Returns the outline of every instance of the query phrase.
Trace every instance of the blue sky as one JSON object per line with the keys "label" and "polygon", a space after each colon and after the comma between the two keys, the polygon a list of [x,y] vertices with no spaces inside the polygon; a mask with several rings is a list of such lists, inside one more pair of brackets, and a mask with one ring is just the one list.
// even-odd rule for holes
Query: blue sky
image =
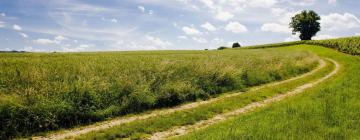
{"label": "blue sky", "polygon": [[321,39],[360,35],[360,9],[360,1],[350,0],[102,0],[0,0],[0,50],[10,50],[43,51],[47,52],[56,51],[72,52],[83,51],[112,51],[135,50],[181,50],[215,48],[228,45],[234,42],[239,42],[243,45],[249,45],[297,40],[298,36],[292,35],[288,25],[290,17],[302,10],[314,9],[322,18],[321,23],[322,29],[314,39]]}

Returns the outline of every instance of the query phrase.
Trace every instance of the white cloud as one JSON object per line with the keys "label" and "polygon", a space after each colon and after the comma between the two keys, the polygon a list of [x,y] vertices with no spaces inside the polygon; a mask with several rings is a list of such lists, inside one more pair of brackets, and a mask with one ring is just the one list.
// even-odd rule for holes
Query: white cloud
{"label": "white cloud", "polygon": [[[44,38],[40,38],[32,41],[34,42],[32,43],[43,45],[57,44],[58,45],[63,44],[61,43],[65,40],[68,40],[68,38],[61,35],[56,35],[58,36],[55,36],[53,40]],[[74,41],[76,43],[77,43],[77,39],[76,42]]]}
{"label": "white cloud", "polygon": [[153,44],[156,46],[154,47],[161,47],[159,48],[164,49],[170,46],[172,46],[172,43],[168,41],[164,41],[161,39],[160,38],[147,35],[146,38],[148,40]]}
{"label": "white cloud", "polygon": [[6,17],[6,14],[4,13],[0,13],[0,16],[5,17]]}
{"label": "white cloud", "polygon": [[13,24],[13,29],[18,31],[22,30],[22,27],[16,24],[14,26]]}
{"label": "white cloud", "polygon": [[59,0],[57,1],[47,1],[47,4],[51,5],[54,8],[58,10],[60,10],[64,12],[75,13],[80,13],[82,12],[87,14],[92,13],[110,12],[112,12],[116,11],[116,9],[106,8],[108,7],[99,6],[91,4],[85,3],[87,2],[73,1],[63,0]]}
{"label": "white cloud", "polygon": [[218,29],[210,23],[208,22],[205,23],[200,26],[209,31],[215,31]]}
{"label": "white cloud", "polygon": [[317,0],[288,0],[289,3],[293,5],[302,6],[307,6],[314,5]]}
{"label": "white cloud", "polygon": [[335,38],[337,37],[329,35],[324,34],[320,35],[317,35],[311,39],[317,40],[328,39]]}
{"label": "white cloud", "polygon": [[227,21],[233,18],[235,16],[231,13],[226,11],[220,10],[218,10],[215,15],[215,18],[221,21]]}
{"label": "white cloud", "polygon": [[20,32],[22,33],[18,33],[24,38],[28,38],[28,35],[24,33]]}
{"label": "white cloud", "polygon": [[230,22],[225,28],[226,31],[230,31],[234,33],[243,33],[248,31],[246,27],[238,22]]}
{"label": "white cloud", "polygon": [[145,9],[146,10],[144,6],[138,6],[137,8],[143,13],[145,13]]}
{"label": "white cloud", "polygon": [[321,16],[321,25],[324,30],[331,31],[341,31],[345,29],[359,28],[360,26],[360,21],[355,15],[348,13],[343,14],[343,15],[336,13],[332,13],[330,14]]}
{"label": "white cloud", "polygon": [[81,44],[78,46],[71,48],[72,46],[69,44],[65,45],[61,47],[62,50],[60,51],[69,52],[76,52],[85,51],[90,48],[93,47],[94,47],[94,45],[86,44]]}
{"label": "white cloud", "polygon": [[182,29],[185,34],[190,35],[202,35],[202,32],[201,32],[195,28],[193,27],[184,26]]}
{"label": "white cloud", "polygon": [[173,26],[176,28],[178,28],[178,26],[177,22],[173,22]]}
{"label": "white cloud", "polygon": [[61,41],[69,39],[61,35],[59,35],[54,38],[54,39],[58,41]]}
{"label": "white cloud", "polygon": [[44,45],[54,44],[55,42],[53,40],[40,38],[39,39],[32,41],[37,44]]}
{"label": "white cloud", "polygon": [[113,18],[109,21],[111,22],[116,23],[119,21],[117,19]]}
{"label": "white cloud", "polygon": [[149,15],[153,15],[154,13],[154,11],[152,10],[145,10],[147,9],[143,6],[139,5],[138,7],[137,5],[137,9],[141,11],[141,13],[148,13]]}
{"label": "white cloud", "polygon": [[148,12],[151,16],[152,14],[153,16],[154,12],[153,10],[149,10]]}
{"label": "white cloud", "polygon": [[286,13],[287,13],[286,9],[280,8],[273,8],[272,10],[272,14],[276,16],[280,16],[285,14]]}
{"label": "white cloud", "polygon": [[284,25],[286,24],[287,25],[291,22],[291,18],[295,16],[295,15],[300,13],[302,11],[298,10],[300,11],[289,11],[285,10],[285,11],[281,13],[281,14],[277,16],[279,19],[279,23],[283,24]]}
{"label": "white cloud", "polygon": [[212,9],[214,8],[214,2],[211,0],[198,0],[201,2],[206,6]]}
{"label": "white cloud", "polygon": [[219,44],[224,43],[224,39],[220,38],[213,38],[215,39],[212,40],[210,41],[216,44]]}
{"label": "white cloud", "polygon": [[88,48],[91,47],[87,44],[82,44],[78,47],[81,48],[85,48],[83,49]]}
{"label": "white cloud", "polygon": [[294,35],[292,35],[284,40],[286,42],[299,41],[300,39],[298,34]]}
{"label": "white cloud", "polygon": [[205,38],[199,37],[192,37],[193,40],[199,43],[207,43],[208,42]]}
{"label": "white cloud", "polygon": [[254,7],[260,7],[265,8],[270,7],[276,4],[277,2],[278,4],[278,0],[250,0],[248,1],[249,5],[249,6]]}
{"label": "white cloud", "polygon": [[288,25],[284,24],[272,23],[266,23],[262,25],[261,30],[262,31],[270,32],[281,33],[291,33],[291,30]]}
{"label": "white cloud", "polygon": [[147,42],[132,41],[128,42],[122,41],[121,43],[120,41],[120,45],[117,41],[116,43],[112,45],[113,50],[156,50],[161,48],[157,48],[154,44]]}
{"label": "white cloud", "polygon": [[355,33],[356,36],[360,36],[360,33]]}
{"label": "white cloud", "polygon": [[264,23],[261,28],[261,31],[271,32],[280,33],[291,33],[291,27],[290,29],[289,24],[291,21],[291,17],[292,17],[297,14],[301,12],[302,11],[290,11],[287,9],[279,8],[276,8],[272,9],[272,14],[274,15],[274,19],[278,20],[275,22]]}
{"label": "white cloud", "polygon": [[[194,6],[202,8],[205,8],[204,11],[208,11],[215,19],[222,21],[227,21],[235,17],[235,15],[239,14],[241,10],[243,14],[243,10],[247,8],[269,8],[273,6],[279,2],[279,0],[197,0],[199,1],[191,0],[176,0],[182,2],[185,4]],[[204,9],[199,9],[199,11],[203,10]]]}
{"label": "white cloud", "polygon": [[189,39],[185,36],[179,36],[176,38],[181,39],[185,39],[183,40]]}
{"label": "white cloud", "polygon": [[338,1],[336,0],[328,0],[328,3],[330,4],[334,4]]}
{"label": "white cloud", "polygon": [[5,27],[5,22],[0,21],[0,28]]}
{"label": "white cloud", "polygon": [[34,48],[30,46],[27,46],[22,49],[21,50],[21,51],[32,52],[45,52],[45,50],[39,49]]}

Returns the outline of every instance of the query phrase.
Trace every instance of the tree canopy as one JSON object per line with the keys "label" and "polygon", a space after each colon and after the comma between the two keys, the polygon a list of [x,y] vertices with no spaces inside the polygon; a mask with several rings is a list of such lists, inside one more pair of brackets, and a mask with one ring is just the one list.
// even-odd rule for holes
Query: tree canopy
{"label": "tree canopy", "polygon": [[292,30],[293,34],[300,33],[300,39],[303,40],[311,40],[312,37],[315,36],[318,31],[320,31],[320,25],[319,20],[321,19],[319,15],[313,11],[311,10],[307,11],[306,9],[299,14],[298,14],[291,18],[290,28],[292,28]]}

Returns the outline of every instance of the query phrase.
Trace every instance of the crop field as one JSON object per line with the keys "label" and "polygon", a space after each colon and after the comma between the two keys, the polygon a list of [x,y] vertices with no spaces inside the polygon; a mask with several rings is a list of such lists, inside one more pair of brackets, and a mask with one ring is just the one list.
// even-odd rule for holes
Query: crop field
{"label": "crop field", "polygon": [[358,36],[354,37],[350,37],[334,39],[320,40],[300,41],[288,42],[272,44],[268,44],[253,46],[247,47],[250,49],[269,48],[280,47],[284,47],[294,45],[306,44],[313,45],[319,45],[325,47],[331,48],[339,51],[345,53],[353,55],[360,55],[360,37]]}
{"label": "crop field", "polygon": [[244,91],[250,87],[286,79],[309,71],[318,65],[318,57],[306,51],[299,51],[285,50],[281,51],[273,50],[226,50],[222,51],[165,51],[143,52],[110,52],[88,53],[0,53],[0,119],[2,124],[0,130],[1,137],[5,139],[17,136],[26,135],[84,124],[103,120],[107,118],[135,113],[158,108],[174,106],[186,102],[209,99],[217,96],[221,93],[232,91]]}

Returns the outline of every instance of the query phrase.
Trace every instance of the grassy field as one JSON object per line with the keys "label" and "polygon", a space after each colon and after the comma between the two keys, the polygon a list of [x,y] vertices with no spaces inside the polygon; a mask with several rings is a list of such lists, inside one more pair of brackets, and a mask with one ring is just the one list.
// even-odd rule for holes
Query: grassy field
{"label": "grassy field", "polygon": [[244,93],[237,96],[222,99],[213,103],[199,106],[195,108],[182,111],[178,111],[175,113],[155,117],[139,121],[136,121],[122,125],[117,126],[112,128],[94,132],[89,133],[75,138],[76,139],[84,140],[89,139],[116,139],[120,138],[141,139],[145,139],[149,137],[156,132],[163,131],[176,127],[193,124],[197,122],[211,118],[218,114],[221,114],[233,111],[236,109],[241,108],[253,102],[261,101],[265,99],[270,98],[275,96],[286,92],[293,89],[298,86],[308,82],[326,75],[329,71],[333,70],[333,65],[329,64],[326,67],[315,73],[306,77],[289,82],[274,86],[265,87],[260,90],[250,91]]}
{"label": "grassy field", "polygon": [[[185,136],[179,137],[173,139],[359,139],[360,125],[360,112],[356,109],[360,107],[357,102],[359,98],[355,97],[360,90],[358,86],[360,63],[360,58],[357,56],[353,56],[337,52],[333,50],[317,46],[303,45],[297,45],[298,42],[258,46],[254,48],[269,48],[267,49],[260,49],[266,51],[310,51],[322,57],[331,58],[341,63],[342,69],[336,77],[307,91],[302,94],[282,102],[273,104],[269,107],[262,109],[258,109],[254,112],[231,119],[203,130],[193,132]],[[327,66],[325,69],[313,75],[303,79],[253,92],[247,92],[238,96],[228,99],[224,99],[210,105],[206,105],[193,109],[134,122],[104,130],[88,133],[74,139],[116,139],[120,138],[139,139],[145,139],[157,132],[164,131],[181,126],[191,125],[197,122],[211,118],[218,114],[223,114],[245,106],[253,102],[260,101],[285,92],[289,91],[295,87],[313,80],[322,76],[331,70],[331,66]],[[336,40],[312,41],[318,44],[324,44],[324,42],[355,42],[353,41],[347,41],[355,38],[344,38]],[[351,50],[356,50],[356,48],[352,48],[342,52],[354,54]],[[342,46],[333,47],[325,46],[337,50]],[[283,47],[289,45],[296,45],[291,47]]]}
{"label": "grassy field", "polygon": [[306,45],[300,45],[296,46],[277,49],[282,50],[308,50],[313,52],[322,57],[332,58],[342,64],[342,68],[339,74],[334,78],[302,94],[282,102],[276,103],[266,108],[260,109],[248,114],[240,116],[195,132],[189,134],[175,139],[222,139],[226,140],[233,139],[310,139],[360,139],[360,106],[359,102],[360,98],[359,94],[360,92],[359,84],[360,78],[360,57],[340,53],[330,49],[326,49],[322,47]]}
{"label": "grassy field", "polygon": [[245,90],[249,87],[284,79],[307,72],[317,65],[318,57],[305,51],[279,50],[226,50],[222,51],[166,51],[144,52],[114,52],[90,53],[0,53],[0,120],[2,124],[0,128],[0,134],[2,139],[62,128],[103,120],[110,117],[140,112],[146,110],[177,105],[181,103],[214,97],[221,93],[237,90]]}

